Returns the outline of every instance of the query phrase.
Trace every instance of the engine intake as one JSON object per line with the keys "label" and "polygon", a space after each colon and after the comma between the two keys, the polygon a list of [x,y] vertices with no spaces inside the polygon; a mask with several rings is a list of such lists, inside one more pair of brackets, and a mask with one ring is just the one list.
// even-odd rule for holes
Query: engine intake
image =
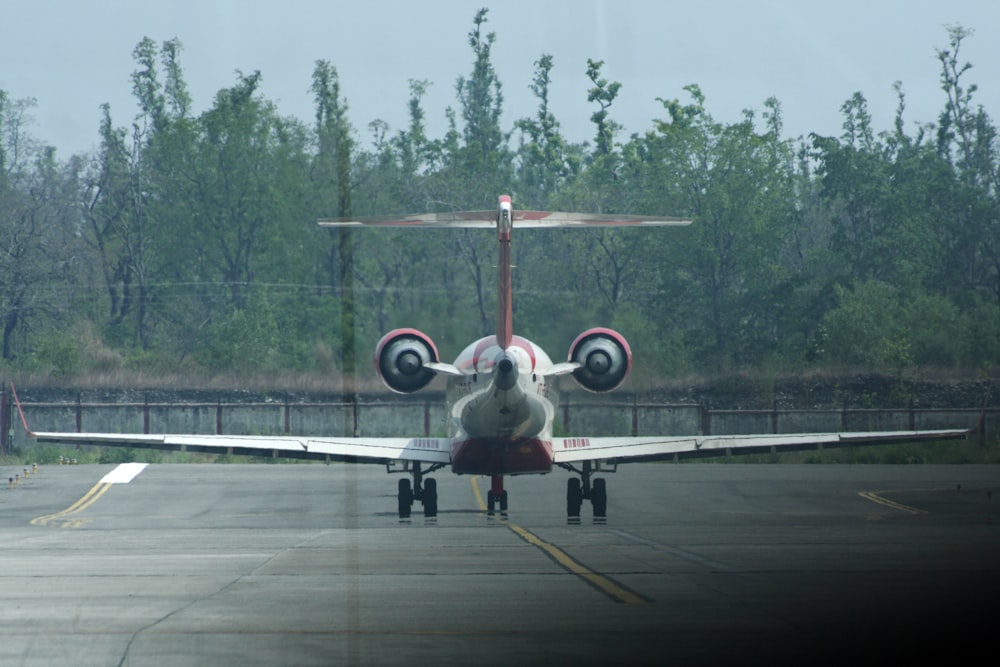
{"label": "engine intake", "polygon": [[571,373],[576,382],[586,390],[594,392],[608,392],[620,386],[630,371],[632,363],[631,350],[625,338],[614,330],[603,328],[595,328],[583,332],[571,345],[568,360],[582,365]]}
{"label": "engine intake", "polygon": [[377,345],[375,355],[375,365],[380,378],[389,389],[399,393],[413,393],[425,387],[433,378],[435,373],[424,365],[439,360],[438,352],[432,340],[426,334],[414,329],[396,329],[384,335]]}

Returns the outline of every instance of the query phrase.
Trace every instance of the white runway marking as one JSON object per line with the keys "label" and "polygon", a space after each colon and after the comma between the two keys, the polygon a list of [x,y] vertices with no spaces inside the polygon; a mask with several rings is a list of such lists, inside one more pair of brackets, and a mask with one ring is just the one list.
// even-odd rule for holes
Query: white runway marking
{"label": "white runway marking", "polygon": [[145,463],[134,463],[125,463],[121,464],[102,478],[99,483],[108,484],[114,484],[118,483],[125,484],[133,480],[149,464]]}

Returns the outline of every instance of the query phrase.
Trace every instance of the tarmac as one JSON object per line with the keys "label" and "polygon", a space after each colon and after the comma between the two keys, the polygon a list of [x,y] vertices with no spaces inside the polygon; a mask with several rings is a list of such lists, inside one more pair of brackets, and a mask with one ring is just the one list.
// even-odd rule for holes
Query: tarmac
{"label": "tarmac", "polygon": [[607,522],[595,523],[586,503],[580,525],[568,524],[565,514],[566,473],[508,478],[509,517],[487,517],[483,502],[490,480],[438,471],[439,516],[424,519],[418,505],[405,523],[396,514],[396,476],[375,465],[263,464],[187,464],[43,466],[25,476],[20,468],[0,468],[22,479],[0,491],[0,666],[231,665],[768,664],[821,664],[945,656],[949,663],[996,651],[1000,566],[1000,466],[631,464],[607,476],[609,497]]}

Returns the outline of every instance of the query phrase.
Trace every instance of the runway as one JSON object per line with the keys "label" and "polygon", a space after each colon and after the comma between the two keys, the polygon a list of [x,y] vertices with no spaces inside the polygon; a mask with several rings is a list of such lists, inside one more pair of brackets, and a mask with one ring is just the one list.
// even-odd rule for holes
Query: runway
{"label": "runway", "polygon": [[130,481],[101,482],[114,465],[46,466],[0,494],[0,665],[269,665],[720,664],[783,664],[947,655],[951,664],[991,645],[997,627],[1000,545],[1000,469],[986,466],[631,465],[610,476],[607,523],[594,525],[586,505],[581,525],[566,525],[564,473],[507,479],[511,510],[507,520],[487,518],[481,504],[489,479],[437,473],[440,516],[427,522],[416,505],[412,520],[402,524],[395,513],[396,478],[375,465],[152,465],[137,471]]}

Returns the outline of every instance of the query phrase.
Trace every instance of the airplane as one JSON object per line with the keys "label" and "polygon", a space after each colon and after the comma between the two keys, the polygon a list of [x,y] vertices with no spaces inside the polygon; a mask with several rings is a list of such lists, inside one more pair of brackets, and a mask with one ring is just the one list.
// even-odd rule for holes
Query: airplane
{"label": "airplane", "polygon": [[620,463],[677,459],[686,457],[965,438],[968,429],[873,432],[619,437],[553,436],[558,395],[550,382],[567,375],[586,391],[601,393],[615,390],[626,380],[632,365],[632,351],[624,336],[611,328],[597,327],[584,331],[571,342],[566,361],[554,362],[539,346],[514,333],[512,317],[512,228],[628,226],[684,226],[692,221],[670,217],[515,210],[510,195],[500,195],[496,210],[417,214],[394,217],[319,220],[323,227],[495,228],[498,250],[496,331],[470,343],[451,364],[443,361],[431,337],[411,327],[388,331],[375,346],[374,361],[377,374],[388,389],[403,394],[418,392],[439,375],[448,379],[447,435],[440,437],[344,437],[31,432],[21,412],[23,427],[35,441],[298,458],[386,465],[387,471],[403,473],[397,484],[397,509],[400,519],[409,519],[415,502],[420,501],[425,518],[438,516],[437,483],[429,474],[449,467],[454,474],[490,476],[491,483],[487,498],[487,515],[507,517],[509,506],[504,480],[506,476],[550,473],[555,466],[567,470],[566,507],[568,522],[578,522],[584,502],[589,500],[595,522],[607,519],[608,494],[605,479],[595,474],[616,472]]}

